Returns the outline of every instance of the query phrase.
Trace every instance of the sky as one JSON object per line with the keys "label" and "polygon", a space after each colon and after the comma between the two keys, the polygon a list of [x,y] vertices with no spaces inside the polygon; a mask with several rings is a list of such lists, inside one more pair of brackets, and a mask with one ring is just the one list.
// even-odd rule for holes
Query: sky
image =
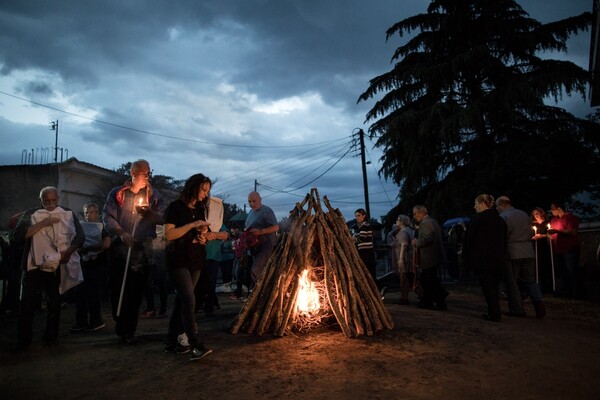
{"label": "sky", "polygon": [[[175,1],[3,0],[0,5],[0,165],[41,164],[73,158],[113,170],[130,161],[142,158],[149,160],[153,173],[183,179],[200,172],[215,181],[211,193],[243,209],[249,192],[256,188],[280,220],[314,187],[350,220],[355,209],[365,207],[362,168],[357,132],[369,130],[364,118],[376,101],[357,103],[358,96],[368,88],[369,80],[392,69],[391,56],[406,39],[395,37],[386,42],[385,31],[396,22],[427,10],[428,0],[181,0]],[[398,203],[398,186],[379,175],[381,151],[367,138],[365,142],[370,216],[379,219]],[[550,22],[592,10],[593,0],[523,0],[518,3],[539,22]],[[590,31],[571,38],[567,54],[551,54],[553,58],[570,60],[587,69],[589,61]],[[560,106],[581,117],[592,112],[587,98],[564,98]],[[51,122],[58,122],[58,149],[55,153],[56,130],[51,130]]]}

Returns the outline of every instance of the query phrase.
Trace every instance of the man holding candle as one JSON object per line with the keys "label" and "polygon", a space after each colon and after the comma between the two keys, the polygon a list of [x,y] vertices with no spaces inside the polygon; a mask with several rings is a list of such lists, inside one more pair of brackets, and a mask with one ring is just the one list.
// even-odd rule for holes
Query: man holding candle
{"label": "man holding candle", "polygon": [[[105,226],[112,238],[110,253],[110,263],[109,280],[113,318],[116,322],[115,331],[124,344],[133,344],[136,340],[134,335],[137,328],[139,309],[143,297],[152,257],[152,242],[156,235],[156,225],[161,224],[164,208],[162,196],[150,185],[150,167],[148,161],[140,159],[132,163],[130,170],[131,178],[122,185],[113,188],[107,197],[103,211],[103,217]],[[124,284],[125,272],[127,267],[127,274]]]}

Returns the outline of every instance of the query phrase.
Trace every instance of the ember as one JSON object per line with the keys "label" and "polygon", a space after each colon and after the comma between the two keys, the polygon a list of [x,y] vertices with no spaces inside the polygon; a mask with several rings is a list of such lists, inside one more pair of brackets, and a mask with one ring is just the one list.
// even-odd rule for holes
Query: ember
{"label": "ember", "polygon": [[252,293],[232,325],[231,333],[236,334],[239,330],[260,335],[271,330],[275,336],[281,336],[293,330],[299,331],[314,327],[315,323],[321,326],[334,318],[346,336],[353,337],[365,334],[371,337],[375,332],[393,328],[393,321],[383,303],[375,282],[360,259],[351,234],[340,211],[332,208],[326,196],[322,199],[328,210],[323,212],[317,190],[313,188],[310,194],[290,212],[291,229],[282,235]]}

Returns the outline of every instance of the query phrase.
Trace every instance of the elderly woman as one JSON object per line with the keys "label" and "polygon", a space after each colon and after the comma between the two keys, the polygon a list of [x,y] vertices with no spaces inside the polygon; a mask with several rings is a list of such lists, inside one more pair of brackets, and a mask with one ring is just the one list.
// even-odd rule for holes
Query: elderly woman
{"label": "elderly woman", "polygon": [[410,291],[414,290],[417,295],[421,297],[422,291],[417,278],[417,273],[416,266],[414,262],[414,250],[411,243],[415,236],[415,231],[411,225],[410,217],[406,215],[399,215],[396,222],[398,230],[392,245],[395,252],[396,265],[400,281],[401,298],[398,304],[405,305],[410,305],[408,297]]}
{"label": "elderly woman", "polygon": [[533,233],[532,240],[534,241],[535,245],[539,282],[540,288],[543,293],[551,293],[553,290],[552,263],[550,256],[550,251],[548,229],[550,219],[545,211],[541,207],[536,207],[531,212],[530,217]]}
{"label": "elderly woman", "polygon": [[495,205],[494,197],[487,194],[481,194],[474,199],[474,208],[477,214],[471,219],[466,232],[463,253],[469,269],[477,272],[487,305],[488,312],[483,315],[484,319],[496,322],[501,322],[501,311],[499,301],[499,285],[502,278],[502,273],[506,266],[506,243],[507,225],[494,209]]}

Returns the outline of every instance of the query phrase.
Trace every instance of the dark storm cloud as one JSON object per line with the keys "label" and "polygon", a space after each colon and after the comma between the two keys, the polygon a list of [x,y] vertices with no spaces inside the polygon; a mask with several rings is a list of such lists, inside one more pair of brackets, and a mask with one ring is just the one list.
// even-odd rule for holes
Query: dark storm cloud
{"label": "dark storm cloud", "polygon": [[[155,172],[181,179],[199,170],[222,180],[214,188],[241,206],[255,179],[274,190],[262,192],[272,204],[294,202],[298,194],[273,194],[306,183],[316,176],[300,179],[322,161],[316,154],[323,148],[333,160],[340,156],[333,145],[323,144],[305,154],[302,148],[257,148],[253,145],[293,145],[341,138],[342,146],[356,126],[361,126],[371,103],[355,104],[358,97],[368,86],[369,80],[392,69],[391,56],[404,39],[396,37],[385,42],[385,31],[394,23],[413,14],[426,12],[428,1],[419,0],[331,0],[207,0],[149,1],[135,0],[87,1],[7,0],[0,2],[0,90],[46,105],[51,109],[0,96],[0,138],[11,137],[11,147],[0,148],[0,163],[19,163],[22,151],[40,153],[54,145],[48,121],[61,119],[61,145],[81,160],[112,169],[135,158],[149,158]],[[343,201],[344,213],[351,215],[362,192],[360,161],[353,151],[316,182],[321,193]],[[591,10],[591,0],[561,1],[528,0],[519,3],[534,18],[546,23]],[[587,67],[589,32],[573,40],[566,58]],[[383,193],[376,173],[369,169],[371,191]],[[370,200],[383,202],[375,216],[391,208],[386,194]],[[580,99],[568,99],[570,109],[586,112]],[[277,104],[280,99],[294,104]]]}

